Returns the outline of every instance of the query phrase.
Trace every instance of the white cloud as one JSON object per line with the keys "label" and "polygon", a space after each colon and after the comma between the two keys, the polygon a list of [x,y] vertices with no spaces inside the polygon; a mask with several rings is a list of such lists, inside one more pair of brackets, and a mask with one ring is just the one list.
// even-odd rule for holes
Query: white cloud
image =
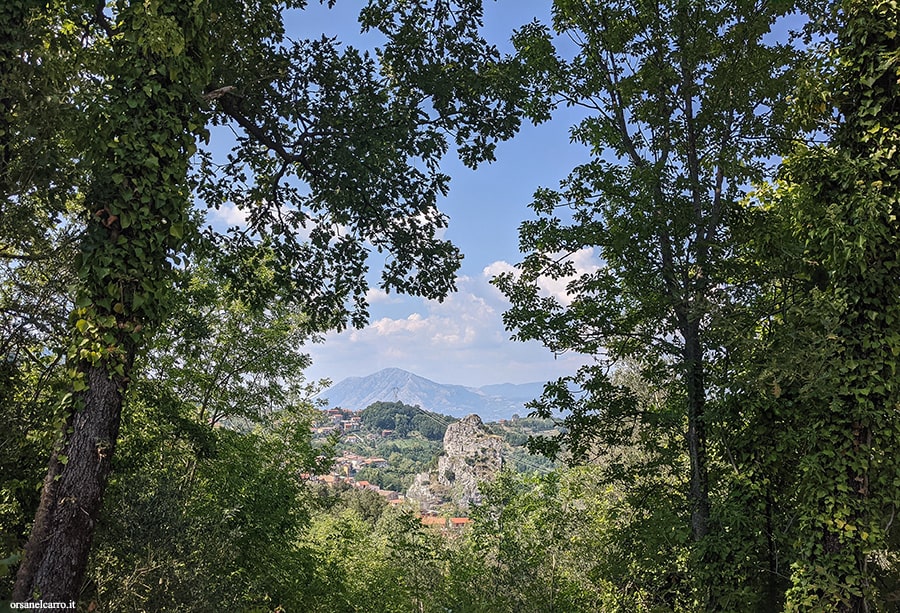
{"label": "white cloud", "polygon": [[[575,275],[554,279],[547,277],[542,277],[537,281],[542,295],[555,298],[563,305],[570,305],[573,298],[567,290],[567,285],[581,275],[595,272],[600,269],[600,263],[594,252],[594,248],[582,248],[569,257],[576,271]],[[515,267],[507,262],[501,260],[493,262],[483,269],[483,274],[488,280],[500,274],[510,272],[515,275],[517,271]]]}
{"label": "white cloud", "polygon": [[426,315],[415,311],[404,318],[383,317],[376,320],[364,329],[355,331],[350,335],[350,341],[356,343],[367,343],[388,338],[394,343],[409,343],[438,350],[446,346],[459,347],[467,347],[476,345],[487,331],[491,330],[499,319],[497,312],[482,298],[469,291],[461,291],[450,296],[442,302],[434,301],[424,301]]}
{"label": "white cloud", "polygon": [[231,203],[227,203],[218,209],[212,211],[213,222],[221,222],[229,227],[236,226],[245,227],[247,222],[247,213]]}
{"label": "white cloud", "polygon": [[363,330],[360,334],[364,334],[366,330],[372,330],[376,336],[389,336],[396,335],[400,333],[417,333],[422,331],[429,326],[429,322],[418,313],[413,313],[404,319],[398,319],[382,318],[370,325],[367,329]]}
{"label": "white cloud", "polygon": [[[512,342],[502,323],[502,313],[509,306],[500,293],[488,283],[494,272],[512,268],[509,264],[496,262],[485,268],[479,277],[460,277],[457,281],[459,291],[441,302],[404,297],[398,298],[407,306],[406,315],[378,316],[377,310],[388,308],[373,302],[376,318],[366,328],[328,335],[324,344],[309,347],[314,363],[308,375],[339,380],[347,376],[363,376],[387,367],[399,367],[442,383],[456,383],[475,386],[489,383],[549,380],[575,371],[586,359],[574,355],[558,359],[537,343]],[[396,303],[388,309],[397,312]]]}
{"label": "white cloud", "polygon": [[370,288],[366,293],[366,299],[369,304],[398,304],[402,302],[402,298],[396,294],[390,294],[378,288]]}
{"label": "white cloud", "polygon": [[582,275],[595,272],[600,268],[599,263],[595,257],[593,248],[583,248],[573,254],[570,259],[576,271],[575,275],[554,279],[543,277],[538,281],[539,286],[545,296],[551,296],[557,299],[562,305],[570,305],[573,299],[567,290],[567,285],[572,281]]}
{"label": "white cloud", "polygon": [[483,269],[483,275],[489,279],[506,272],[516,272],[516,268],[511,264],[503,260],[499,260],[491,263]]}

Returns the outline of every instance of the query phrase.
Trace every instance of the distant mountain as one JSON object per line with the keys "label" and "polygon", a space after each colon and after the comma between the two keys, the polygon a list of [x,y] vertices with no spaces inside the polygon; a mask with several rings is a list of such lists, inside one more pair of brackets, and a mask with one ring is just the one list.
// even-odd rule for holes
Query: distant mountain
{"label": "distant mountain", "polygon": [[508,419],[514,414],[524,415],[528,412],[524,407],[524,403],[539,396],[542,389],[543,383],[513,384],[498,384],[475,388],[438,383],[398,368],[388,368],[365,377],[352,377],[342,380],[320,394],[321,398],[328,399],[329,405],[354,410],[361,410],[378,401],[392,402],[397,401],[412,405],[418,405],[424,409],[456,417],[463,417],[473,413],[477,414],[485,421]]}

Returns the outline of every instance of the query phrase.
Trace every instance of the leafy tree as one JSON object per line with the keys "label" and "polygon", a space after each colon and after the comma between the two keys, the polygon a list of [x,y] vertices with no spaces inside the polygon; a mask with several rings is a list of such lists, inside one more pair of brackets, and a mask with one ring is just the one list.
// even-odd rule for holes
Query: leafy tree
{"label": "leafy tree", "polygon": [[[14,598],[64,601],[77,596],[117,439],[123,400],[136,358],[168,314],[172,280],[192,231],[190,206],[234,204],[248,214],[248,226],[216,238],[222,250],[221,267],[231,272],[232,285],[255,307],[270,301],[273,286],[307,316],[311,331],[365,322],[368,257],[371,249],[387,255],[380,286],[439,299],[452,289],[460,254],[436,234],[447,222],[435,204],[447,190],[447,177],[437,170],[452,133],[463,162],[473,166],[492,157],[494,140],[511,136],[518,127],[518,89],[499,53],[480,38],[481,2],[369,2],[360,17],[364,29],[380,30],[386,39],[376,59],[327,38],[293,42],[285,39],[281,11],[305,7],[304,0],[267,0],[244,6],[225,1],[117,0],[110,15],[94,2],[38,4],[17,0],[0,11],[0,39],[20,50],[15,58],[29,57],[33,49],[49,48],[66,68],[48,117],[68,112],[75,121],[55,123],[70,146],[63,150],[80,171],[70,182],[60,177],[81,231],[74,263],[78,281],[67,333],[66,368],[72,386],[63,400],[67,414],[62,440],[52,455],[34,526],[19,572]],[[208,154],[192,176],[191,160],[211,126],[226,123],[242,133],[223,173],[218,173]],[[253,261],[272,255],[275,284],[256,284]],[[4,97],[5,144],[16,141],[30,123],[10,123],[10,102]],[[36,20],[46,23],[42,37],[21,37],[21,25]],[[22,66],[4,58],[3,79]]]}
{"label": "leafy tree", "polygon": [[426,438],[432,441],[442,441],[446,432],[447,423],[455,420],[447,416],[439,415],[429,412],[425,413],[421,412],[413,418],[413,428]]}
{"label": "leafy tree", "polygon": [[67,314],[71,309],[70,285],[75,281],[71,262],[80,227],[68,214],[72,185],[79,173],[63,126],[79,120],[73,109],[61,103],[76,80],[65,67],[74,50],[47,34],[62,25],[58,17],[34,13],[42,3],[26,0],[5,2],[0,13],[0,95],[0,558],[1,594],[8,594],[8,571],[20,557],[21,544],[37,504],[38,486],[61,418],[57,402],[66,385],[63,364]]}
{"label": "leafy tree", "polygon": [[613,484],[600,483],[602,471],[598,466],[563,469],[544,475],[514,475],[507,473],[485,487],[483,504],[473,512],[474,525],[467,539],[476,559],[483,560],[480,585],[468,588],[472,597],[482,591],[487,594],[485,611],[617,611],[696,610],[691,586],[686,576],[689,533],[678,510],[676,487],[672,479],[666,498],[670,505],[646,505],[648,490],[660,495],[659,486],[648,487],[647,478]]}
{"label": "leafy tree", "polygon": [[[575,168],[557,189],[539,188],[532,206],[538,218],[520,225],[520,243],[526,255],[516,274],[502,275],[494,281],[513,303],[503,319],[519,340],[538,339],[555,352],[574,351],[595,357],[596,363],[545,387],[544,396],[534,406],[540,416],[550,417],[554,410],[569,410],[564,437],[576,463],[604,444],[617,445],[628,439],[622,424],[676,418],[683,424],[689,467],[687,490],[691,532],[699,551],[713,528],[710,473],[711,455],[709,434],[718,390],[727,385],[716,378],[715,366],[729,339],[721,327],[720,310],[731,301],[742,300],[740,288],[732,285],[733,221],[747,185],[766,177],[768,158],[776,153],[778,139],[786,136],[782,120],[788,71],[794,51],[787,45],[769,43],[771,23],[793,7],[788,3],[609,2],[589,5],[561,0],[554,3],[553,30],[575,42],[575,56],[567,61],[554,47],[549,27],[533,23],[519,32],[514,41],[533,78],[545,86],[554,103],[581,107],[587,116],[572,129],[573,140],[590,148],[591,160]],[[642,365],[642,378],[666,392],[660,415],[646,414],[628,389],[609,380],[609,366],[628,358]],[[543,278],[567,281],[568,298],[560,300],[540,289]],[[575,255],[597,257],[587,270],[575,268]],[[711,573],[721,566],[708,558],[705,567]],[[544,450],[555,453],[558,447],[544,443]],[[717,585],[713,578],[700,584]]]}
{"label": "leafy tree", "polygon": [[402,569],[398,583],[398,587],[411,605],[408,610],[421,611],[441,611],[441,598],[443,594],[443,581],[446,576],[444,560],[446,550],[441,536],[431,533],[423,526],[419,517],[402,508],[382,515],[379,528],[390,543],[386,556],[388,564],[393,568]]}
{"label": "leafy tree", "polygon": [[409,416],[399,413],[394,413],[394,422],[393,429],[398,436],[405,437],[409,432],[411,426]]}
{"label": "leafy tree", "polygon": [[0,234],[0,262],[45,260],[49,240],[55,236],[54,230],[67,205],[80,173],[66,126],[79,122],[77,110],[70,103],[69,90],[77,86],[79,75],[71,73],[68,64],[78,51],[77,37],[55,37],[52,32],[61,28],[76,28],[60,6],[52,13],[40,12],[44,3],[31,0],[10,0],[0,11],[0,96]]}
{"label": "leafy tree", "polygon": [[368,428],[378,430],[388,429],[395,430],[399,436],[405,436],[412,430],[417,431],[429,440],[438,441],[442,440],[446,430],[446,423],[454,421],[454,418],[426,411],[417,406],[412,406],[399,402],[387,402],[379,401],[368,406],[360,412],[361,424]]}
{"label": "leafy tree", "polygon": [[365,520],[374,526],[378,521],[384,512],[387,506],[387,502],[385,498],[378,493],[368,489],[352,488],[341,494],[341,505],[352,510]]}
{"label": "leafy tree", "polygon": [[312,590],[305,587],[314,574],[314,558],[297,544],[308,523],[308,499],[298,475],[316,464],[309,442],[309,416],[303,408],[287,409],[243,434],[225,428],[212,429],[196,420],[196,406],[182,401],[161,382],[142,382],[132,385],[115,472],[108,491],[82,598],[95,601],[101,610],[250,610],[254,608],[306,610]]}
{"label": "leafy tree", "polygon": [[445,611],[442,601],[444,592],[442,588],[446,573],[444,561],[447,551],[446,543],[440,535],[428,532],[417,517],[405,510],[385,509],[374,528],[350,508],[315,516],[305,544],[317,555],[318,580],[329,588],[306,610],[329,612],[333,611],[395,613],[411,611]]}
{"label": "leafy tree", "polygon": [[403,416],[409,419],[413,418],[418,413],[420,409],[400,402],[386,402],[380,401],[372,404],[367,407],[360,412],[361,423],[365,426],[372,429],[393,429],[396,422],[395,417],[397,415]]}
{"label": "leafy tree", "polygon": [[[39,496],[36,486],[40,483],[62,416],[58,403],[59,394],[67,387],[62,348],[65,344],[66,315],[72,304],[65,286],[74,280],[67,256],[72,252],[65,244],[66,237],[53,237],[48,234],[45,241],[31,252],[33,259],[0,258],[0,560],[4,561],[0,575],[4,575],[8,564],[17,559]],[[7,589],[0,588],[0,593],[8,593]]]}
{"label": "leafy tree", "polygon": [[[196,407],[197,419],[214,426],[224,421],[238,426],[288,407],[304,390],[303,370],[309,365],[309,358],[301,349],[310,338],[305,316],[294,311],[288,301],[275,297],[267,303],[265,309],[255,308],[239,297],[225,280],[216,277],[209,262],[201,261],[193,264],[177,278],[178,295],[173,301],[173,313],[145,359],[150,377],[164,381],[180,398]],[[254,274],[259,286],[273,273],[264,262],[257,262]]]}
{"label": "leafy tree", "polygon": [[900,74],[896,27],[900,14],[895,2],[848,0],[842,3],[831,72],[813,98],[799,103],[836,111],[821,125],[830,137],[827,145],[797,147],[785,160],[778,185],[762,194],[781,250],[779,283],[791,300],[775,320],[768,340],[777,360],[769,370],[769,404],[777,415],[789,415],[790,434],[798,445],[796,476],[797,550],[786,603],[789,610],[867,611],[889,606],[883,578],[898,573],[890,561],[898,540],[892,517],[900,494],[900,468],[896,452],[900,439],[900,427],[896,407],[898,386],[896,356],[900,351],[897,323],[900,312],[898,279],[900,176],[896,153],[900,136]]}
{"label": "leafy tree", "polygon": [[378,544],[370,525],[352,510],[343,509],[339,512],[314,515],[303,543],[316,557],[316,582],[328,588],[306,610],[320,612],[334,611],[342,613],[362,610],[361,603],[365,602],[388,611],[396,604],[388,596],[396,584],[380,574],[386,570],[383,565]]}

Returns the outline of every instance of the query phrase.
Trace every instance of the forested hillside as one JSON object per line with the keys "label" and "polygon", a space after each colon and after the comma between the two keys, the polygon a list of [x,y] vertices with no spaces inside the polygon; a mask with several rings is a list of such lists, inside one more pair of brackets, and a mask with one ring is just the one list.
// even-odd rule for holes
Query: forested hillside
{"label": "forested hillside", "polygon": [[[891,612],[900,606],[900,178],[900,10],[895,0],[670,0],[546,1],[550,14],[491,41],[481,0],[369,0],[359,4],[358,29],[372,37],[372,49],[356,48],[331,31],[297,34],[286,27],[315,14],[307,0],[5,0],[0,11],[0,601],[32,609],[73,604],[78,611],[483,612]],[[581,367],[548,382],[523,417],[482,425],[390,401],[342,410],[316,400],[330,382],[307,380],[308,347],[348,328],[366,329],[375,303],[410,294],[428,306],[449,303],[466,325],[450,331],[451,318],[379,319],[374,335],[429,333],[439,348],[477,350],[480,329],[452,293],[469,282],[443,207],[453,173],[481,173],[528,123],[558,128],[560,116],[574,123],[562,129],[584,158],[554,185],[534,185],[533,202],[516,218],[521,262],[488,268],[509,336],[553,357],[576,356]],[[398,495],[426,482],[460,502],[426,511]],[[470,307],[490,316],[490,304],[472,299]]]}

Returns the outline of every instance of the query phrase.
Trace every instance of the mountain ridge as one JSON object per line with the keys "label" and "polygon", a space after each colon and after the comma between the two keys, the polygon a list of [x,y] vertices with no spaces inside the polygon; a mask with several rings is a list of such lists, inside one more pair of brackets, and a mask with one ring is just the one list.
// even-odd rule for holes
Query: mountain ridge
{"label": "mountain ridge", "polygon": [[361,410],[378,401],[392,402],[397,401],[412,405],[418,405],[424,409],[460,418],[473,413],[477,414],[485,421],[508,419],[514,414],[524,415],[528,412],[523,403],[539,396],[544,382],[517,384],[505,383],[493,384],[475,388],[460,385],[439,383],[398,368],[386,368],[364,377],[347,377],[319,394],[318,398],[327,400],[330,405],[355,410]]}

